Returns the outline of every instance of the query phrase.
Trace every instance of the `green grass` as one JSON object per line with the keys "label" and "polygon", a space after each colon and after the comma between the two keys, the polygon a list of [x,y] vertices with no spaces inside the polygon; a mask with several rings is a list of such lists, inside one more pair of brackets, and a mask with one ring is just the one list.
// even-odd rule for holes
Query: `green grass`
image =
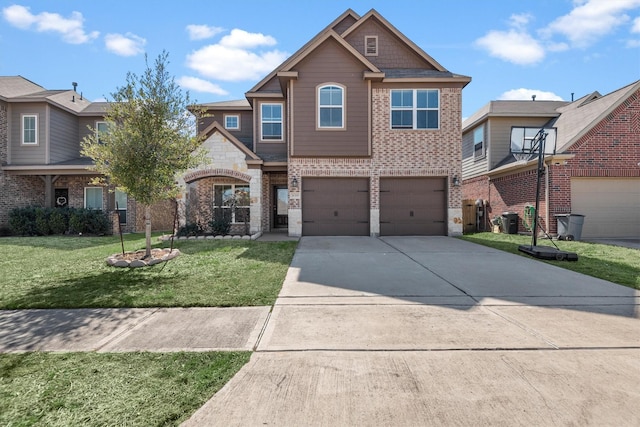
{"label": "green grass", "polygon": [[[578,253],[578,261],[574,262],[562,261],[552,261],[540,260],[557,266],[640,290],[640,250],[597,243],[570,241],[553,241],[561,250]],[[463,236],[462,239],[508,252],[528,257],[528,255],[518,251],[518,245],[531,245],[531,236],[491,233],[476,233]],[[545,239],[538,239],[538,246],[554,246],[551,242]]]}
{"label": "green grass", "polygon": [[0,425],[7,426],[153,426],[165,426],[178,425],[200,407],[232,377],[249,360],[250,352],[201,353],[127,353],[109,354],[87,353],[67,353],[63,354],[41,353],[6,354],[0,356]]}
{"label": "green grass", "polygon": [[[59,236],[53,237],[0,238],[0,309],[51,308],[148,307],[226,306],[252,306],[273,304],[281,287],[296,246],[296,242],[263,242],[243,240],[177,240],[174,245],[183,253],[169,262],[145,268],[123,269],[107,266],[105,261],[108,256],[121,251],[118,237],[79,237]],[[125,251],[144,248],[144,235],[126,235]],[[155,243],[153,247],[168,247],[170,242]]]}

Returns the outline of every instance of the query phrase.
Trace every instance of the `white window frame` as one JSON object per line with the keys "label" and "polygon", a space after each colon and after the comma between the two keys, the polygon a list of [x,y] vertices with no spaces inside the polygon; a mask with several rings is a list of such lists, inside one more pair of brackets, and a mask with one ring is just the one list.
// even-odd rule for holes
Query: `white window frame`
{"label": "white window frame", "polygon": [[[484,158],[486,153],[486,145],[485,136],[484,125],[480,125],[474,129],[473,134],[473,156],[477,159]],[[480,153],[478,155],[478,149],[475,147],[481,143]],[[478,142],[478,133],[481,137]]]}
{"label": "white window frame", "polygon": [[[342,130],[346,129],[345,117],[346,103],[346,88],[342,85],[335,83],[326,83],[318,86],[316,93],[317,93],[317,129],[325,129],[334,130],[338,129]],[[341,121],[341,126],[332,126],[322,125],[321,120],[321,109],[338,109],[339,107],[341,115],[340,119]],[[331,104],[327,105],[321,105],[321,90],[329,88],[336,88],[340,89],[340,105],[335,105]]]}
{"label": "white window frame", "polygon": [[[284,103],[276,103],[266,102],[260,104],[260,140],[266,142],[282,142],[284,133]],[[275,120],[265,121],[263,113],[263,107],[267,106],[278,106],[281,112],[281,116],[279,121]],[[281,127],[280,138],[264,138],[264,124],[268,124],[275,124],[279,123]]]}
{"label": "white window frame", "polygon": [[[378,51],[379,47],[378,42],[378,36],[367,35],[365,36],[364,37],[364,52],[365,56],[378,56]],[[369,51],[369,41],[372,40],[373,42],[373,51]]]}
{"label": "white window frame", "polygon": [[[224,125],[225,129],[232,130],[240,130],[240,115],[234,114],[229,114],[224,116]],[[238,125],[234,126],[229,126],[229,125],[227,120],[231,118],[235,118]]]}
{"label": "white window frame", "polygon": [[95,123],[95,127],[96,139],[99,143],[103,143],[102,142],[100,139],[100,132],[101,134],[100,128],[99,130],[100,125],[104,125],[106,129],[102,132],[108,132],[108,125],[106,121],[96,121]]}
{"label": "white window frame", "polygon": [[[102,187],[88,186],[90,187],[84,187],[84,208],[86,209],[99,210],[103,210],[104,208],[104,192]],[[100,190],[100,207],[98,208],[91,207],[87,207],[87,190],[89,190],[90,189],[95,189]]]}
{"label": "white window frame", "polygon": [[[390,111],[390,128],[393,130],[410,130],[431,131],[440,130],[441,121],[440,106],[441,105],[440,98],[440,89],[426,89],[428,88],[412,89],[408,88],[406,89],[393,89],[389,91]],[[432,127],[418,128],[417,126],[418,120],[418,112],[422,111],[437,111],[437,127]],[[411,127],[394,127],[393,122],[393,111],[412,111],[412,123]],[[412,102],[411,106],[407,106],[393,107],[393,94],[398,91],[412,91]],[[428,92],[433,92],[437,93],[437,107],[418,107],[418,93],[423,91],[427,92],[427,101],[428,99]]]}
{"label": "white window frame", "polygon": [[[231,209],[231,206],[224,206],[224,199],[222,206],[217,205],[215,199],[216,191],[216,187],[231,187],[232,194],[236,195],[236,187],[246,187],[249,192],[249,184],[248,183],[244,184],[213,184],[213,197],[214,199],[212,204],[214,209],[218,208],[225,209]],[[245,221],[237,222],[235,217],[237,212],[234,209],[231,214],[231,224],[243,224]],[[240,208],[249,210],[249,217],[251,208],[250,203],[250,195],[248,194],[249,205],[245,206],[245,205],[240,206],[240,205],[235,206],[236,209]]]}
{"label": "white window frame", "polygon": [[[21,145],[38,145],[38,114],[21,114]],[[32,118],[34,119],[34,141],[26,141],[25,137],[25,133],[27,130],[25,126],[25,119]]]}

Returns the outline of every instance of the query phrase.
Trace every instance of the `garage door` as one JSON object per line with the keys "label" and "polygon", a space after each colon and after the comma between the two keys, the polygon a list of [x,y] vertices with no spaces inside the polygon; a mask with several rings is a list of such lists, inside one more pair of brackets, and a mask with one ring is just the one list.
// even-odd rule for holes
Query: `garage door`
{"label": "garage door", "polygon": [[349,235],[357,235],[366,236],[370,235],[369,214],[369,178],[302,178],[302,234],[306,236]]}
{"label": "garage door", "polygon": [[415,178],[380,178],[380,235],[447,235],[446,212],[446,178]]}
{"label": "garage door", "polygon": [[640,238],[640,178],[571,178],[571,199],[572,213],[585,215],[582,233],[582,238]]}

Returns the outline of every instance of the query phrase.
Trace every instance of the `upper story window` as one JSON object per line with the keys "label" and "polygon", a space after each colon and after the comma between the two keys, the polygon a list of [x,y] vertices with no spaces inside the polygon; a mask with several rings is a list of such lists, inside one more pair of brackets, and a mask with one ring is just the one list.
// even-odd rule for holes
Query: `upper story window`
{"label": "upper story window", "polygon": [[97,121],[95,129],[97,138],[99,143],[101,144],[104,142],[102,138],[108,131],[108,127],[107,122],[101,121]]}
{"label": "upper story window", "polygon": [[29,145],[34,145],[38,144],[38,140],[37,135],[38,134],[37,127],[38,116],[34,114],[26,114],[22,116],[22,144]]}
{"label": "upper story window", "polygon": [[318,128],[328,128],[339,129],[344,128],[344,90],[342,87],[335,85],[326,85],[318,88]]}
{"label": "upper story window", "polygon": [[240,128],[240,119],[239,115],[225,115],[224,120],[225,124],[225,128],[231,130],[239,130]]}
{"label": "upper story window", "polygon": [[484,130],[484,125],[483,125],[476,128],[473,133],[474,143],[474,158],[480,158],[485,155]]}
{"label": "upper story window", "polygon": [[378,54],[378,36],[365,36],[365,56],[377,56]]}
{"label": "upper story window", "polygon": [[281,141],[283,138],[283,116],[282,112],[283,108],[282,104],[263,103],[265,104],[261,104],[261,139],[266,140]]}
{"label": "upper story window", "polygon": [[391,129],[439,129],[439,91],[434,89],[402,89],[400,90],[391,90]]}
{"label": "upper story window", "polygon": [[[535,138],[540,130],[540,127],[531,128],[529,127],[512,127],[511,132],[511,153],[531,153],[536,144]],[[556,135],[556,128],[545,128],[545,132],[547,133],[545,143],[545,153],[550,154],[555,153]]]}

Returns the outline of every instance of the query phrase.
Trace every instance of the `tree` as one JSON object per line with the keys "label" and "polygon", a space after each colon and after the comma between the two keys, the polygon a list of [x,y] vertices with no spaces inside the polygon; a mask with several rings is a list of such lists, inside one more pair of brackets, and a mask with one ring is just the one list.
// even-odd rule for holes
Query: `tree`
{"label": "tree", "polygon": [[152,69],[145,55],[146,69],[141,76],[128,72],[126,79],[126,84],[111,95],[113,100],[109,102],[105,113],[106,131],[99,132],[95,129],[81,142],[82,154],[93,159],[95,163],[94,169],[101,174],[103,183],[108,183],[125,192],[145,207],[146,258],[151,255],[151,205],[176,196],[179,189],[175,178],[178,174],[203,162],[205,158],[202,147],[203,137],[195,133],[195,120],[203,115],[192,107],[193,116],[188,113],[187,108],[190,104],[189,93],[184,94],[167,71],[168,53],[164,50],[156,60]]}

